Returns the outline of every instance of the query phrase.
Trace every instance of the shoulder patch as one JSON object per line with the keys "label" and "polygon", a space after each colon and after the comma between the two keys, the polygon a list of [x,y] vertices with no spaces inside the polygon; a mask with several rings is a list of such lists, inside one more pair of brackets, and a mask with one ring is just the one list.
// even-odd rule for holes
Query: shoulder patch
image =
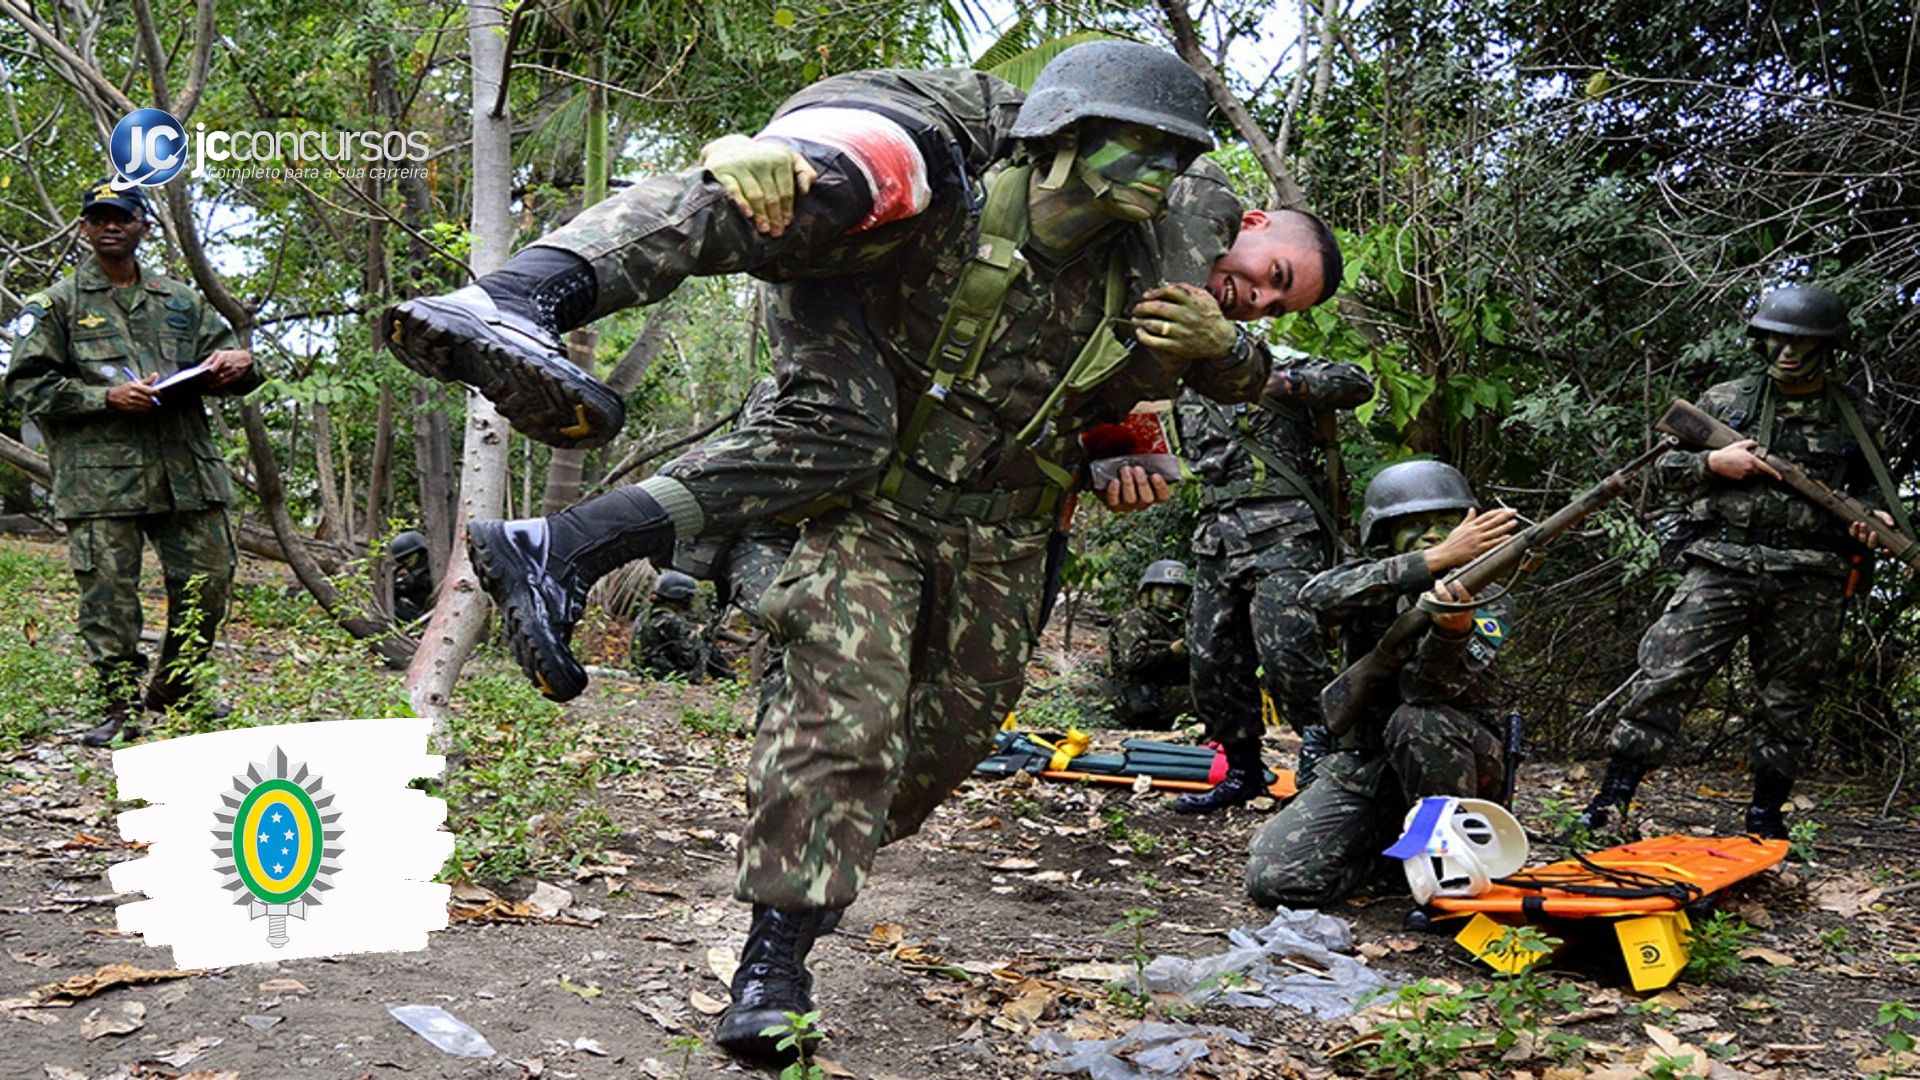
{"label": "shoulder patch", "polygon": [[169,299],[165,302],[165,306],[170,310],[183,312],[192,310],[194,305],[191,300],[176,296]]}
{"label": "shoulder patch", "polygon": [[1499,617],[1484,610],[1477,610],[1474,615],[1475,636],[1497,649],[1504,644],[1505,627],[1503,622]]}
{"label": "shoulder patch", "polygon": [[52,304],[47,292],[37,292],[26,297],[23,303],[23,307],[28,308],[39,307],[43,311]]}

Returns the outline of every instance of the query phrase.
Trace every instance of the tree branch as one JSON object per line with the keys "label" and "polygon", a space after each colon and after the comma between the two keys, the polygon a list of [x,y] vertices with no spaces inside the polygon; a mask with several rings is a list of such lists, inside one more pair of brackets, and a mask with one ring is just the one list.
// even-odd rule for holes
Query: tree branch
{"label": "tree branch", "polygon": [[1273,142],[1234,93],[1202,46],[1184,0],[1158,0],[1158,5],[1166,16],[1174,38],[1176,51],[1201,77],[1211,97],[1236,133],[1250,148],[1266,173],[1271,184],[1275,208],[1307,209],[1307,200],[1304,192],[1289,174]]}

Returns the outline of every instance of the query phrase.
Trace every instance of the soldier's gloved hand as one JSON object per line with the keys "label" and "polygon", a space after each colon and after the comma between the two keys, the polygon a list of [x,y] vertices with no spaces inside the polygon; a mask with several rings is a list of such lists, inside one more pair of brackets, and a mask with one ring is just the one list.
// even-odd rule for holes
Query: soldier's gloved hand
{"label": "soldier's gloved hand", "polygon": [[1436,574],[1459,567],[1497,546],[1517,529],[1517,511],[1510,508],[1500,508],[1484,513],[1469,509],[1464,520],[1450,531],[1445,539],[1424,553],[1428,568]]}
{"label": "soldier's gloved hand", "polygon": [[[1858,542],[1875,551],[1882,550],[1885,546],[1865,522],[1854,522],[1849,525],[1850,535]],[[1896,523],[1888,511],[1874,511],[1874,516],[1889,528],[1893,528]]]}
{"label": "soldier's gloved hand", "polygon": [[218,388],[232,383],[244,377],[252,367],[253,361],[250,351],[238,349],[231,350],[219,350],[211,354],[206,362],[209,370],[209,387]]}
{"label": "soldier's gloved hand", "polygon": [[108,390],[106,399],[108,407],[117,411],[135,414],[144,413],[156,408],[160,397],[153,388],[159,377],[156,373],[147,376],[143,379],[114,386]]}
{"label": "soldier's gloved hand", "polygon": [[1101,494],[1104,504],[1112,511],[1122,513],[1137,511],[1170,499],[1171,491],[1165,479],[1138,466],[1130,465],[1122,468],[1116,478],[1110,482]]}
{"label": "soldier's gloved hand", "polygon": [[[1447,637],[1460,638],[1466,636],[1472,629],[1473,617],[1471,612],[1431,614],[1432,625],[1436,631]],[[1474,595],[1463,585],[1440,580],[1430,592],[1434,599],[1447,603],[1464,604],[1472,601]]]}
{"label": "soldier's gloved hand", "polygon": [[770,141],[755,140],[743,135],[729,134],[706,144],[700,154],[700,162],[725,189],[742,212],[752,220],[757,231],[768,236],[781,236],[792,220],[795,196],[806,194],[819,173],[804,156],[786,146]]}
{"label": "soldier's gloved hand", "polygon": [[1744,480],[1756,474],[1763,475],[1775,480],[1781,479],[1779,472],[1752,452],[1760,445],[1755,440],[1747,439],[1715,450],[1708,454],[1707,465],[1712,472],[1727,479]]}
{"label": "soldier's gloved hand", "polygon": [[1237,332],[1234,326],[1222,313],[1215,298],[1204,289],[1183,283],[1160,286],[1148,292],[1132,311],[1137,341],[1160,354],[1183,359],[1216,359],[1227,356],[1234,346]]}

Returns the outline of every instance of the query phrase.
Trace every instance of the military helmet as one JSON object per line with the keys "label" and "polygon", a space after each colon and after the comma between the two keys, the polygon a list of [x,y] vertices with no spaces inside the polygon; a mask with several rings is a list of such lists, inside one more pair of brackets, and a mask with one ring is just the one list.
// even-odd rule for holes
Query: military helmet
{"label": "military helmet", "polygon": [[1770,291],[1760,299],[1748,324],[1748,336],[1761,337],[1770,333],[1789,336],[1836,338],[1843,336],[1849,328],[1847,304],[1837,293],[1816,286],[1788,285]]}
{"label": "military helmet", "polygon": [[1360,543],[1363,548],[1372,545],[1374,527],[1390,519],[1438,510],[1477,510],[1479,505],[1465,477],[1453,466],[1438,461],[1421,460],[1392,464],[1375,476],[1366,489],[1360,528]]}
{"label": "military helmet", "polygon": [[680,601],[692,598],[696,589],[696,580],[689,575],[676,571],[669,570],[661,573],[656,582],[653,592],[656,598],[672,601]]}
{"label": "military helmet", "polygon": [[1172,559],[1163,559],[1153,562],[1146,570],[1138,583],[1137,592],[1142,592],[1151,587],[1158,585],[1167,585],[1187,589],[1193,588],[1189,569],[1185,563]]}
{"label": "military helmet", "polygon": [[1043,138],[1057,133],[1082,119],[1099,118],[1143,125],[1185,139],[1203,151],[1215,145],[1207,125],[1210,104],[1206,88],[1198,74],[1176,55],[1162,48],[1131,41],[1105,40],[1081,43],[1062,51],[1040,71],[1010,131],[1015,138]]}
{"label": "military helmet", "polygon": [[415,530],[406,530],[396,535],[388,546],[389,554],[396,559],[402,559],[427,552],[427,540],[423,534]]}

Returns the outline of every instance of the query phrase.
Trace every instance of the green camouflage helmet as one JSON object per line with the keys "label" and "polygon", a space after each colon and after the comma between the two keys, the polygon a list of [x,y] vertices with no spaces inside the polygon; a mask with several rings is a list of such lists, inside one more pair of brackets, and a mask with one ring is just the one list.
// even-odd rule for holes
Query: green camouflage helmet
{"label": "green camouflage helmet", "polygon": [[1762,297],[1748,323],[1748,336],[1763,337],[1769,334],[1822,338],[1840,338],[1849,330],[1848,305],[1838,294],[1823,288],[1812,286],[1790,285],[1771,290]]}
{"label": "green camouflage helmet", "polygon": [[677,571],[669,570],[659,574],[653,592],[655,597],[663,600],[674,601],[684,601],[692,598],[696,589],[696,580],[688,575]]}
{"label": "green camouflage helmet", "polygon": [[1438,461],[1422,460],[1392,464],[1375,476],[1366,489],[1360,528],[1360,543],[1363,548],[1373,545],[1375,527],[1391,519],[1438,510],[1477,510],[1479,505],[1465,477],[1453,466]]}
{"label": "green camouflage helmet", "polygon": [[1042,69],[1017,116],[1011,132],[1015,138],[1036,139],[1049,137],[1084,119],[1099,118],[1143,125],[1195,143],[1201,152],[1215,145],[1207,125],[1210,103],[1204,83],[1191,67],[1168,50],[1136,42],[1112,40],[1083,43],[1064,50]]}
{"label": "green camouflage helmet", "polygon": [[1141,576],[1136,592],[1143,592],[1156,585],[1166,585],[1186,589],[1193,588],[1189,568],[1182,561],[1171,559],[1162,559],[1152,563]]}

